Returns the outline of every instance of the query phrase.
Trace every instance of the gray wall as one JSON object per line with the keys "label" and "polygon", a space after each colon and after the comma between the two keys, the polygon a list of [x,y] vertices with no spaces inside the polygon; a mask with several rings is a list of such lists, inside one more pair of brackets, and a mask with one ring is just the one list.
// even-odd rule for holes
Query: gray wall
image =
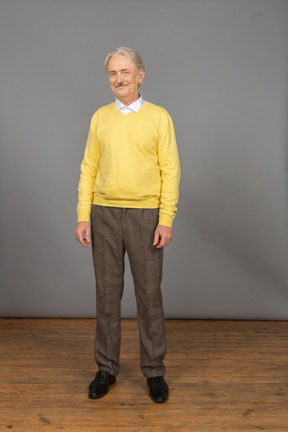
{"label": "gray wall", "polygon": [[[113,100],[103,66],[105,54],[115,46],[128,45],[142,52],[147,70],[143,91],[144,99],[166,107],[174,120],[182,166],[181,198],[174,226],[173,244],[165,249],[165,273],[163,291],[166,317],[265,319],[288,319],[287,121],[287,81],[288,1],[282,0],[0,0],[1,69],[0,73],[1,113],[1,316],[95,317],[95,291],[91,252],[81,247],[74,239],[79,172],[91,116],[98,107]],[[123,316],[134,317],[136,310],[130,271],[126,275],[126,289],[123,300]]]}

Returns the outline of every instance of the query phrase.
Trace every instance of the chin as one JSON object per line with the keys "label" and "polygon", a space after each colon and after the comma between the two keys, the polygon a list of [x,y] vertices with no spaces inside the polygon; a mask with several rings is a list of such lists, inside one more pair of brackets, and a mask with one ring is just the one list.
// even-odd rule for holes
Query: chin
{"label": "chin", "polygon": [[130,95],[129,94],[128,92],[117,92],[116,95],[118,95],[122,97],[126,97]]}

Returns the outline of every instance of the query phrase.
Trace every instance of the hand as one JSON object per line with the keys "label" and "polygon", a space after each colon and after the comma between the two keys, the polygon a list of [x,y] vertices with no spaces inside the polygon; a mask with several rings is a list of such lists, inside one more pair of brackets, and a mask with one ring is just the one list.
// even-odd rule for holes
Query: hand
{"label": "hand", "polygon": [[173,233],[172,228],[162,225],[158,225],[154,233],[154,238],[153,245],[157,248],[161,248],[165,246],[169,245],[172,240],[173,236]]}
{"label": "hand", "polygon": [[[75,231],[75,235],[78,242],[80,242],[86,249],[91,240],[91,231],[90,224],[91,223],[83,221],[85,222],[79,222],[76,227]],[[85,233],[85,238],[84,236]]]}

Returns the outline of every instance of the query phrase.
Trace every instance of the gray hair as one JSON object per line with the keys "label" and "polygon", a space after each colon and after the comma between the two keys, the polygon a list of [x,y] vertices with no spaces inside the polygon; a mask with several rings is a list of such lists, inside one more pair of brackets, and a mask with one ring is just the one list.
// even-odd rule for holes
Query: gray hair
{"label": "gray hair", "polygon": [[145,69],[142,57],[139,53],[132,49],[127,47],[119,47],[115,49],[109,52],[110,53],[106,56],[104,64],[107,74],[108,72],[108,65],[109,61],[112,56],[120,55],[124,55],[125,56],[132,62],[133,62],[139,71],[143,70],[145,73]]}

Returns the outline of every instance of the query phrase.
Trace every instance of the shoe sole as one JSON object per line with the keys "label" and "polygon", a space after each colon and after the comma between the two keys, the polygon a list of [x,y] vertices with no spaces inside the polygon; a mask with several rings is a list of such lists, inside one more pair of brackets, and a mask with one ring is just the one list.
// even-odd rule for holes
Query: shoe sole
{"label": "shoe sole", "polygon": [[168,400],[168,396],[167,399],[163,400],[158,400],[152,397],[150,393],[150,396],[151,400],[155,402],[156,403],[160,404],[164,403]]}

